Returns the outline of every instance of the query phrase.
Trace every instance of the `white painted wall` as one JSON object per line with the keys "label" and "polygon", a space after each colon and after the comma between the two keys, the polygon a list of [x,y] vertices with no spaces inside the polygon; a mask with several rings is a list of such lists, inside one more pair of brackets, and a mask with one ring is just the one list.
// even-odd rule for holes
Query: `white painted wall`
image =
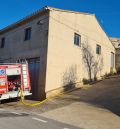
{"label": "white painted wall", "polygon": [[110,72],[111,62],[111,52],[115,53],[115,50],[109,39],[103,30],[100,26],[94,15],[91,15],[79,13],[73,13],[64,11],[54,10],[50,12],[49,32],[48,49],[47,67],[46,86],[46,91],[49,91],[59,87],[63,86],[63,77],[65,73],[69,73],[69,69],[71,69],[71,67],[75,67],[76,71],[76,75],[77,79],[76,82],[80,82],[83,78],[88,78],[88,75],[86,71],[86,67],[85,67],[83,62],[82,55],[81,47],[74,45],[74,34],[75,32],[81,35],[82,40],[82,44],[87,39],[90,46],[91,46],[93,53],[93,54],[96,58],[96,44],[97,44],[101,45],[102,52],[101,56],[103,59],[103,68],[102,72],[99,73],[99,75],[102,75]]}

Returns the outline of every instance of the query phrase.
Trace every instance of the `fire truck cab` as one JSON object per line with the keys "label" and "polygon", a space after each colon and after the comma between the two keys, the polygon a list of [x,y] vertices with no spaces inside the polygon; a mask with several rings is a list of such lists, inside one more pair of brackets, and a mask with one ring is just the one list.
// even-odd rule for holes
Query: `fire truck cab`
{"label": "fire truck cab", "polygon": [[0,100],[2,100],[12,98],[20,97],[20,90],[24,91],[23,92],[23,95],[26,96],[31,95],[30,90],[31,92],[30,77],[28,67],[28,63],[26,62],[24,63],[16,63],[12,64],[14,63],[9,64],[11,63],[5,64],[0,64]]}

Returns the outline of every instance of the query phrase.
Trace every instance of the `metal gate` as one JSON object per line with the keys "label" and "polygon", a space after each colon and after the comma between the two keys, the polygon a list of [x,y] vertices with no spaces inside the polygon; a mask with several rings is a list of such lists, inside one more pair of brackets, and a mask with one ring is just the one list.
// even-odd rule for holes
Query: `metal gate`
{"label": "metal gate", "polygon": [[29,67],[30,77],[31,85],[32,97],[33,99],[37,99],[38,86],[39,74],[40,62],[40,58],[33,58],[31,59],[27,59],[28,61]]}

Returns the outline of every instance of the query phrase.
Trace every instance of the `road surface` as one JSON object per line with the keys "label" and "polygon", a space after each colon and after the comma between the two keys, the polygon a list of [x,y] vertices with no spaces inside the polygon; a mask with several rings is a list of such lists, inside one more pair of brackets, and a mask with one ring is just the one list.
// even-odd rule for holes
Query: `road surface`
{"label": "road surface", "polygon": [[25,112],[20,112],[13,110],[4,109],[0,109],[0,129],[80,129],[80,128],[59,122],[56,121],[51,119],[48,119],[44,117],[39,116],[39,115],[24,113]]}
{"label": "road surface", "polygon": [[[120,129],[120,76],[116,76],[109,79],[106,79],[97,83],[90,85],[86,86],[82,89],[78,89],[72,92],[50,100],[43,104],[35,107],[31,107],[25,106],[20,103],[16,102],[5,103],[0,105],[0,129],[39,129],[78,129],[111,129]],[[28,102],[32,102],[31,100],[27,100]]]}

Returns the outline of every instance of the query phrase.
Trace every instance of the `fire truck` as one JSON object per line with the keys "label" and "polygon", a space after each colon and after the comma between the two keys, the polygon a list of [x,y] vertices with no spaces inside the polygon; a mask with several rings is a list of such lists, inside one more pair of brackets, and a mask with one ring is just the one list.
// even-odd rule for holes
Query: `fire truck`
{"label": "fire truck", "polygon": [[28,66],[28,63],[26,62],[22,63],[6,63],[0,64],[0,101],[3,100],[13,98],[20,97],[21,93],[19,92],[22,90],[23,95],[26,96],[33,94],[29,91],[31,91],[30,78]]}

